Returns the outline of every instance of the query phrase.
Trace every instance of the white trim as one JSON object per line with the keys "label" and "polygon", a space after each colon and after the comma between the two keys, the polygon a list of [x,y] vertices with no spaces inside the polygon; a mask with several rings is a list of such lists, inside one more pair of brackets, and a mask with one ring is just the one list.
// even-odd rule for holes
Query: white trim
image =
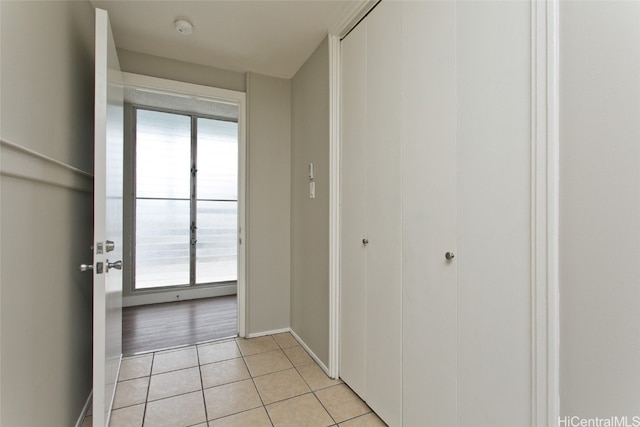
{"label": "white trim", "polygon": [[233,295],[237,295],[237,287],[234,282],[229,284],[223,284],[216,286],[210,286],[191,288],[186,287],[168,290],[159,292],[139,293],[123,297],[123,307],[128,307],[144,305],[171,302],[214,297]]}
{"label": "white trim", "polygon": [[281,328],[283,329],[278,329],[248,334],[247,337],[248,339],[260,337],[277,334],[289,332],[291,332],[291,328]]}
{"label": "white trim", "polygon": [[305,350],[308,353],[327,375],[331,377],[331,375],[329,375],[329,369],[307,345],[293,330],[289,329],[289,331],[292,335]]}
{"label": "white trim", "polygon": [[260,337],[267,336],[289,332],[304,349],[329,377],[329,370],[325,364],[320,359],[295,332],[290,328],[283,328],[281,329],[271,330],[262,332],[252,333],[247,336],[247,339],[256,338]]}
{"label": "white trim", "polygon": [[195,84],[178,81],[159,78],[136,74],[126,72],[122,72],[124,86],[125,85],[141,90],[156,93],[200,98],[213,99],[219,102],[226,102],[232,104],[236,104],[245,98],[245,93],[236,91]]}
{"label": "white trim", "polygon": [[532,86],[531,90],[532,102],[532,200],[532,360],[532,426],[554,427],[558,425],[559,407],[559,340],[558,283],[559,170],[558,157],[559,150],[558,129],[558,0],[533,1],[531,2],[532,22]]}
{"label": "white trim", "polygon": [[560,191],[560,151],[559,110],[560,88],[559,84],[560,51],[559,0],[548,0],[546,20],[547,26],[547,88],[547,219],[547,316],[548,320],[547,335],[547,427],[558,427],[560,412],[560,321],[559,269]]}
{"label": "white trim", "polygon": [[380,0],[359,0],[361,1],[348,2],[348,4],[343,11],[343,18],[336,23],[329,31],[329,36],[336,36],[339,40],[348,34],[357,24]]}
{"label": "white trim", "polygon": [[0,175],[7,176],[57,186],[68,189],[91,193],[93,192],[93,175],[89,173],[17,144],[4,140],[0,140]]}
{"label": "white trim", "polygon": [[329,156],[330,160],[329,189],[330,204],[329,227],[330,232],[329,251],[329,312],[329,348],[328,375],[332,378],[337,379],[339,375],[340,308],[340,211],[339,207],[340,199],[340,92],[340,72],[341,68],[340,55],[340,39],[336,36],[329,36],[330,104],[330,139]]}
{"label": "white trim", "polygon": [[87,415],[89,409],[92,403],[92,396],[93,392],[91,390],[85,403],[78,419],[75,425],[75,427],[82,427],[82,426]]}
{"label": "white trim", "polygon": [[247,273],[249,252],[248,247],[249,238],[248,233],[248,223],[246,219],[248,210],[248,191],[247,187],[249,171],[247,161],[247,135],[248,123],[246,111],[246,93],[238,93],[241,95],[238,105],[238,129],[239,147],[238,154],[239,158],[238,197],[238,240],[238,269],[237,286],[238,310],[238,333],[240,337],[244,337],[246,333],[248,321],[248,301],[249,277]]}
{"label": "white trim", "polygon": [[238,225],[239,229],[238,238],[238,279],[237,284],[238,306],[238,331],[240,337],[245,337],[248,312],[246,308],[248,302],[248,287],[249,289],[247,270],[249,252],[247,246],[249,239],[247,227],[247,178],[248,171],[247,166],[247,149],[246,145],[247,135],[246,94],[242,92],[147,76],[124,72],[122,76],[124,85],[151,92],[212,100],[219,102],[234,104],[238,106],[239,171],[238,192]]}

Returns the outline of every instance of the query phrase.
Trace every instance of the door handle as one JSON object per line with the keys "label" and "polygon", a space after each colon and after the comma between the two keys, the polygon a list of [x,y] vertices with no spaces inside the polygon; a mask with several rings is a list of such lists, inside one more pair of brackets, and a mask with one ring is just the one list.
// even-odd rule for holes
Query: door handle
{"label": "door handle", "polygon": [[445,258],[448,260],[452,260],[455,256],[456,255],[452,252],[446,252],[445,254]]}
{"label": "door handle", "polygon": [[362,240],[362,244],[365,245],[366,245],[370,242],[369,241],[367,238],[363,238]]}
{"label": "door handle", "polygon": [[[84,272],[88,271],[92,271],[95,267],[91,264],[81,264],[80,267],[80,271]],[[103,263],[101,262],[97,262],[96,265],[96,274],[102,274],[103,272]]]}
{"label": "door handle", "polygon": [[107,240],[106,240],[105,244],[105,248],[107,252],[110,252],[114,250],[115,248],[115,244],[113,241]]}
{"label": "door handle", "polygon": [[108,259],[106,262],[106,269],[107,273],[110,269],[113,269],[122,270],[122,262],[121,260],[111,263],[110,263]]}

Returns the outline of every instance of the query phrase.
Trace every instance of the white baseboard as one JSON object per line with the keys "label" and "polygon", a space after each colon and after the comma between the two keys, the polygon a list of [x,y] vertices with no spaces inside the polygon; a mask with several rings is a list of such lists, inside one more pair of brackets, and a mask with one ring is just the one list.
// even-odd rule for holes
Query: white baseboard
{"label": "white baseboard", "polygon": [[272,330],[248,334],[246,338],[255,338],[264,336],[277,334],[282,333],[289,332],[292,330],[289,328],[281,328],[283,329]]}
{"label": "white baseboard", "polygon": [[254,333],[249,334],[246,338],[255,338],[270,335],[289,332],[296,340],[307,352],[321,368],[327,375],[331,377],[329,373],[329,369],[327,367],[308,346],[291,328],[281,328],[283,329],[272,330]]}
{"label": "white baseboard", "polygon": [[81,427],[92,403],[92,391],[90,391],[89,395],[84,405],[80,415],[75,425],[75,427]]}
{"label": "white baseboard", "polygon": [[125,296],[123,298],[123,307],[143,305],[178,301],[221,296],[234,295],[237,293],[237,284],[233,283],[217,286],[206,287],[191,289],[174,289],[165,291],[144,293]]}
{"label": "white baseboard", "polygon": [[[314,360],[321,368],[325,373],[327,376],[331,377],[329,370],[327,367],[317,356],[307,345],[293,330],[289,329],[289,330],[292,335]],[[336,379],[338,378],[334,378],[332,379]]]}

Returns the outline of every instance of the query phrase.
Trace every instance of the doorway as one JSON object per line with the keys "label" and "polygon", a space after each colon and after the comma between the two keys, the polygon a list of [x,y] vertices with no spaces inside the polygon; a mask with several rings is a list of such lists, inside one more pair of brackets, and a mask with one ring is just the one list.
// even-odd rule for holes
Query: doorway
{"label": "doorway", "polygon": [[123,350],[126,355],[183,345],[189,345],[244,334],[245,245],[244,226],[244,93],[230,91],[124,73],[125,86],[125,234],[130,262],[124,272],[123,307]]}

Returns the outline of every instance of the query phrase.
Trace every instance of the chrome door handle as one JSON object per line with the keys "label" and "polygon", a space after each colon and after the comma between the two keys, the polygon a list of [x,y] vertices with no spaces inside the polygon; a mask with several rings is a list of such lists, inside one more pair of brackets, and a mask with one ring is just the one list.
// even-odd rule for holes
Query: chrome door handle
{"label": "chrome door handle", "polygon": [[365,245],[366,245],[370,242],[369,241],[367,238],[363,238],[362,240],[362,244]]}
{"label": "chrome door handle", "polygon": [[110,263],[108,259],[106,262],[106,270],[108,273],[109,269],[113,269],[122,270],[122,262],[121,260],[111,263]]}
{"label": "chrome door handle", "polygon": [[80,267],[80,271],[84,272],[89,271],[93,269],[93,265],[91,264],[81,264]]}
{"label": "chrome door handle", "polygon": [[455,256],[456,255],[452,252],[446,252],[445,254],[445,258],[448,260],[452,260]]}

